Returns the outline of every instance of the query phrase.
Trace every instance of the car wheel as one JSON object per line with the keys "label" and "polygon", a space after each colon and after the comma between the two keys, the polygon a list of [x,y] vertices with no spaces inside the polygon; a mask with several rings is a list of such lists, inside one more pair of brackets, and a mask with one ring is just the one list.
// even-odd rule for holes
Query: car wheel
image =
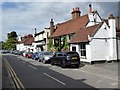
{"label": "car wheel", "polygon": [[46,61],[44,60],[41,61],[45,64],[46,64]]}
{"label": "car wheel", "polygon": [[51,65],[54,65],[54,63],[55,62],[51,61]]}
{"label": "car wheel", "polygon": [[41,59],[39,59],[39,62],[41,62]]}
{"label": "car wheel", "polygon": [[61,67],[64,68],[66,67],[66,65],[65,61],[62,61],[61,63]]}
{"label": "car wheel", "polygon": [[74,66],[77,68],[79,68],[80,65],[78,64]]}

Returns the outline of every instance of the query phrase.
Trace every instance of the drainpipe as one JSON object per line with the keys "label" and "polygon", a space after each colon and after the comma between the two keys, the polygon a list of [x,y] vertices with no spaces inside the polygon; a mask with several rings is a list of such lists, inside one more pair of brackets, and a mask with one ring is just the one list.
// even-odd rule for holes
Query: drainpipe
{"label": "drainpipe", "polygon": [[116,41],[116,47],[117,51],[116,49],[117,53],[117,62],[119,62],[119,55],[118,51],[119,53],[118,46],[118,42],[119,38],[117,36]]}

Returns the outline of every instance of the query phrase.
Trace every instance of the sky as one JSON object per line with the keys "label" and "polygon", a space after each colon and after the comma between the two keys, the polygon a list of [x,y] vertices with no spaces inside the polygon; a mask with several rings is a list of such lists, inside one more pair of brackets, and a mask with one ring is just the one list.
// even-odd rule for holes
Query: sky
{"label": "sky", "polygon": [[2,13],[0,19],[0,28],[2,28],[2,30],[0,33],[0,41],[5,41],[7,38],[7,33],[14,31],[16,31],[18,35],[23,36],[29,34],[33,34],[34,32],[34,28],[36,28],[38,33],[39,32],[41,31],[45,28],[48,28],[50,25],[50,19],[53,18],[55,24],[63,22],[71,19],[71,12],[73,8],[78,7],[80,8],[81,12],[81,16],[87,14],[88,12],[88,7],[91,3],[93,10],[97,10],[101,17],[107,19],[110,13],[111,13],[115,16],[118,16],[118,2],[9,2],[5,1],[7,2],[2,2],[0,6],[1,11],[0,13]]}

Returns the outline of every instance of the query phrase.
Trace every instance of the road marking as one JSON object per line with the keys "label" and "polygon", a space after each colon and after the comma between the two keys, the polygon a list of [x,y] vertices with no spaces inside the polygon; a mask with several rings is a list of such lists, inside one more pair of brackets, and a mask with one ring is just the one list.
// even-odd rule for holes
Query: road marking
{"label": "road marking", "polygon": [[20,90],[25,90],[25,89],[19,78],[17,76],[15,72],[7,60],[7,58],[6,60],[3,56],[5,67],[6,65],[6,68],[10,74],[14,82],[17,89]]}
{"label": "road marking", "polygon": [[34,69],[38,69],[37,68],[31,65],[27,65]]}
{"label": "road marking", "polygon": [[22,61],[20,62],[24,63],[26,62]]}
{"label": "road marking", "polygon": [[94,75],[105,78],[117,81],[120,81],[120,80],[109,77],[101,75],[100,75],[93,73],[86,71],[81,70],[81,72],[82,72]]}
{"label": "road marking", "polygon": [[63,85],[67,85],[65,83],[53,77],[46,73],[42,73],[45,75],[58,82]]}
{"label": "road marking", "polygon": [[111,85],[117,85],[119,83],[111,83]]}

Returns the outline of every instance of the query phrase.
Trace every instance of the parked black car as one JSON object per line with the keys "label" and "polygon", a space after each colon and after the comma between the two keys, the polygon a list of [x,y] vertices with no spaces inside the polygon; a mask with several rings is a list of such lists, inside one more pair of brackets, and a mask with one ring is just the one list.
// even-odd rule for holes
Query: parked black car
{"label": "parked black car", "polygon": [[79,68],[80,62],[80,58],[78,53],[76,52],[70,51],[68,52],[56,52],[51,59],[51,65],[59,65],[63,68],[65,68],[67,66],[75,65],[75,67]]}

